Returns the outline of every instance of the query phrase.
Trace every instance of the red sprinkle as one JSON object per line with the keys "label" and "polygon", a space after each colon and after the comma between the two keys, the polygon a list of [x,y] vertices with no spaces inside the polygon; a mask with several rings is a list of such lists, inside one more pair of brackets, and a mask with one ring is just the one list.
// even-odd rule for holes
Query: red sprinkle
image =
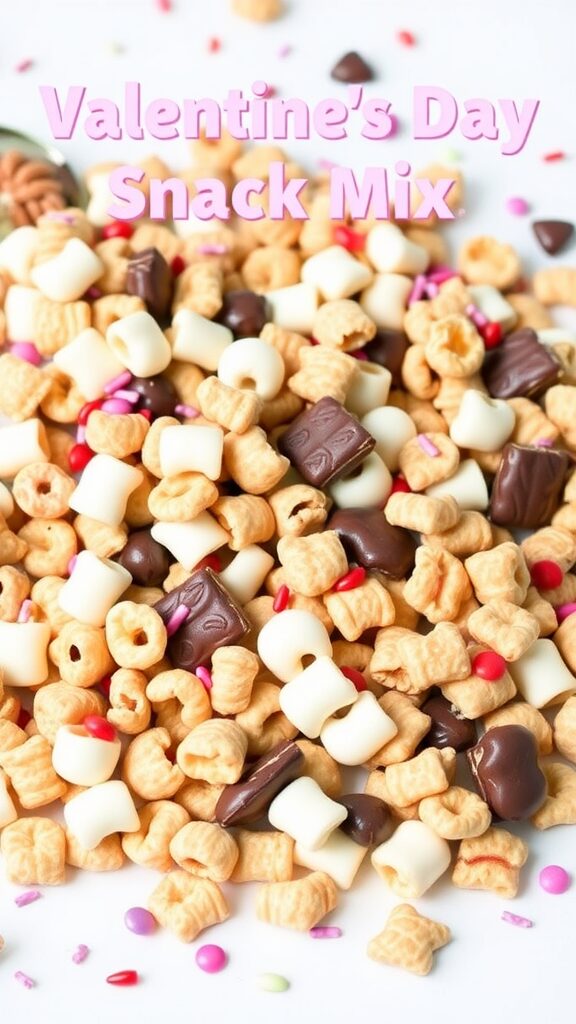
{"label": "red sprinkle", "polygon": [[91,413],[96,410],[100,409],[103,403],[103,400],[95,400],[87,403],[81,408],[77,419],[77,423],[82,426],[85,426]]}
{"label": "red sprinkle", "polygon": [[531,579],[534,586],[540,590],[549,590],[554,589],[560,586],[564,578],[564,574],[562,568],[555,562],[551,560],[542,560],[533,564],[530,571]]}
{"label": "red sprinkle", "polygon": [[347,666],[342,666],[340,670],[344,676],[352,682],[358,692],[362,692],[367,689],[367,685],[364,676],[358,669]]}
{"label": "red sprinkle", "polygon": [[366,577],[366,570],[361,566],[357,566],[349,571],[334,583],[333,590],[336,592],[342,592],[351,590],[360,586],[364,581]]}
{"label": "red sprinkle", "polygon": [[110,676],[105,676],[99,681],[98,685],[102,693],[108,698],[112,681]]}
{"label": "red sprinkle", "polygon": [[284,611],[287,607],[291,596],[291,593],[287,585],[283,584],[280,587],[273,601],[273,611],[277,613]]}
{"label": "red sprinkle", "polygon": [[24,730],[29,722],[30,722],[32,717],[29,713],[25,708],[21,707],[18,717],[17,722],[18,727]]}
{"label": "red sprinkle", "polygon": [[134,232],[133,225],[127,221],[119,221],[117,220],[103,226],[101,234],[103,240],[107,240],[113,238],[119,238],[130,239]]}
{"label": "red sprinkle", "polygon": [[148,420],[148,422],[151,422],[152,417],[152,413],[150,409],[143,408],[145,409],[140,409],[139,408],[138,413]]}
{"label": "red sprinkle", "polygon": [[559,150],[555,151],[552,151],[543,155],[542,159],[546,162],[550,163],[560,161],[566,158],[566,152]]}
{"label": "red sprinkle", "polygon": [[211,37],[208,41],[207,48],[209,53],[215,53],[219,52],[222,46],[222,43],[220,39],[216,37]]}
{"label": "red sprinkle", "polygon": [[175,278],[179,276],[183,272],[186,267],[186,264],[184,260],[181,256],[177,254],[171,261],[170,266],[172,273]]}
{"label": "red sprinkle", "polygon": [[119,986],[129,986],[136,985],[139,980],[138,972],[134,970],[123,970],[125,971],[120,971],[107,976],[106,981],[109,984]]}
{"label": "red sprinkle", "polygon": [[81,472],[93,457],[95,453],[90,449],[88,445],[82,443],[80,444],[75,444],[70,450],[68,454],[68,463],[72,472]]}
{"label": "red sprinkle", "polygon": [[408,47],[412,47],[416,45],[416,39],[414,35],[410,31],[402,30],[398,31],[396,37],[398,42],[402,45]]}
{"label": "red sprinkle", "polygon": [[479,329],[479,331],[484,341],[486,349],[490,349],[495,347],[502,341],[502,328],[499,322],[489,322]]}
{"label": "red sprinkle", "polygon": [[113,742],[117,739],[115,727],[101,716],[95,715],[89,715],[84,718],[83,723],[84,727],[90,736],[109,742]]}
{"label": "red sprinkle", "polygon": [[366,241],[366,235],[356,231],[344,225],[335,226],[333,234],[334,242],[342,246],[351,252],[359,252],[364,250]]}
{"label": "red sprinkle", "polygon": [[411,489],[404,477],[400,475],[396,475],[393,479],[391,491],[390,494],[399,493],[411,493]]}
{"label": "red sprinkle", "polygon": [[493,651],[485,651],[477,653],[472,662],[472,670],[473,674],[487,681],[494,682],[502,678],[506,671],[506,661],[502,656]]}

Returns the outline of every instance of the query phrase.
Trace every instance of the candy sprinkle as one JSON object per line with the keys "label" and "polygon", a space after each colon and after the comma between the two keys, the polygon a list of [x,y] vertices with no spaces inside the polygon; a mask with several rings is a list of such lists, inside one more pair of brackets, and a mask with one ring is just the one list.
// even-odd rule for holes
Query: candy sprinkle
{"label": "candy sprinkle", "polygon": [[195,669],[195,674],[202,683],[204,687],[207,691],[210,691],[213,685],[212,678],[210,671],[206,667],[200,666]]}
{"label": "candy sprinkle", "polygon": [[171,637],[180,627],[188,617],[190,610],[186,604],[180,604],[175,610],[166,623],[166,630],[168,637]]}
{"label": "candy sprinkle", "polygon": [[13,900],[17,907],[24,907],[36,901],[41,898],[41,893],[36,890],[29,890],[19,895]]}
{"label": "candy sprinkle", "polygon": [[292,52],[292,46],[289,44],[284,44],[277,50],[277,55],[279,59],[284,59],[289,56]]}
{"label": "candy sprinkle", "polygon": [[31,69],[34,65],[34,60],[30,58],[25,58],[15,65],[14,69],[16,73],[24,73]]}
{"label": "candy sprinkle", "polygon": [[530,207],[526,200],[520,197],[511,197],[506,200],[506,208],[509,213],[515,216],[525,216],[529,211]]}
{"label": "candy sprinkle", "polygon": [[506,922],[521,928],[531,928],[535,925],[531,919],[512,913],[508,911],[504,911],[501,916],[501,919]]}
{"label": "candy sprinkle", "polygon": [[258,979],[258,985],[260,989],[269,992],[278,993],[286,991],[290,986],[289,981],[284,977],[274,973],[262,973]]}
{"label": "candy sprinkle", "polygon": [[25,623],[30,620],[33,604],[30,599],[25,599],[22,603],[19,610],[17,618],[17,623]]}
{"label": "candy sprinkle", "polygon": [[317,926],[310,929],[309,932],[310,937],[317,939],[332,939],[342,937],[342,929],[336,926]]}
{"label": "candy sprinkle", "polygon": [[343,592],[355,589],[363,583],[366,577],[366,569],[360,565],[351,569],[336,581],[333,587],[335,592]]}
{"label": "candy sprinkle", "polygon": [[185,404],[179,404],[175,406],[175,413],[186,418],[192,419],[197,418],[200,414],[199,410],[189,405]]}
{"label": "candy sprinkle", "polygon": [[562,160],[566,158],[566,152],[559,150],[555,151],[552,151],[543,155],[542,157],[543,161],[548,163],[557,162]]}
{"label": "candy sprinkle", "polygon": [[402,45],[406,47],[414,47],[416,44],[416,39],[413,33],[407,30],[401,30],[397,32],[396,37],[397,41]]}
{"label": "candy sprinkle", "polygon": [[425,453],[431,457],[436,457],[440,455],[440,449],[424,434],[418,434],[417,439],[419,446]]}
{"label": "candy sprinkle", "polygon": [[138,972],[134,970],[123,970],[107,976],[106,981],[109,984],[121,987],[132,986],[137,984],[139,980]]}
{"label": "candy sprinkle", "polygon": [[14,979],[27,989],[31,989],[36,986],[36,981],[21,971],[16,971],[14,975]]}
{"label": "candy sprinkle", "polygon": [[196,965],[206,973],[217,973],[221,971],[226,967],[228,960],[227,954],[223,948],[214,944],[208,944],[200,947],[195,954]]}
{"label": "candy sprinkle", "polygon": [[132,374],[127,369],[109,381],[104,387],[104,394],[111,395],[120,389],[127,387],[132,382]]}
{"label": "candy sprinkle", "polygon": [[570,876],[566,870],[560,866],[556,865],[548,865],[540,871],[539,878],[539,885],[549,894],[556,895],[565,893],[570,886],[571,882]]}
{"label": "candy sprinkle", "polygon": [[155,0],[155,5],[159,12],[164,13],[170,13],[173,9],[172,0]]}
{"label": "candy sprinkle", "polygon": [[79,944],[78,946],[72,955],[72,959],[73,963],[78,964],[82,963],[86,959],[90,952],[89,947],[84,944]]}
{"label": "candy sprinkle", "polygon": [[576,602],[568,602],[555,608],[556,615],[559,623],[563,622],[567,618],[572,614],[576,613]]}
{"label": "candy sprinkle", "polygon": [[280,613],[286,609],[290,600],[291,594],[287,585],[283,584],[279,588],[273,602],[273,611],[276,613]]}

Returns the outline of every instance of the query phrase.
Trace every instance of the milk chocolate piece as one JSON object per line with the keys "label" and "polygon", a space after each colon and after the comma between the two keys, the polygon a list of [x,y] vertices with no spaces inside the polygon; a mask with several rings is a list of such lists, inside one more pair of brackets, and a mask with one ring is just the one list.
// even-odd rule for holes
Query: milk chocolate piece
{"label": "milk chocolate piece", "polygon": [[205,664],[217,648],[238,643],[249,631],[250,625],[243,612],[212,570],[207,567],[193,573],[191,577],[156,603],[154,607],[166,624],[178,606],[184,604],[190,609],[190,614],[184,623],[168,641],[167,652],[174,666],[192,672],[200,665]]}
{"label": "milk chocolate piece", "polygon": [[346,475],[359,465],[375,446],[375,440],[347,410],[331,397],[325,397],[297,417],[278,441],[280,450],[289,459],[307,483],[319,489],[338,477]]}
{"label": "milk chocolate piece", "polygon": [[487,353],[482,371],[483,378],[490,395],[495,398],[504,399],[515,397],[538,397],[549,387],[558,381],[561,373],[561,363],[550,348],[541,344],[535,331],[530,328],[523,328],[508,335],[498,346]]}
{"label": "milk chocolate piece", "polygon": [[406,530],[400,527],[390,525],[381,510],[365,508],[348,508],[337,510],[330,518],[327,529],[337,532],[350,562],[355,562],[366,569],[374,569],[393,579],[401,579],[407,576],[413,567],[416,545],[412,535]]}
{"label": "milk chocolate piece", "polygon": [[260,759],[250,770],[248,775],[238,783],[225,786],[216,806],[215,819],[223,826],[238,825],[256,820],[264,814],[273,798],[287,785],[299,775],[304,759],[303,755],[296,743],[290,740],[280,743]]}
{"label": "milk chocolate piece", "polygon": [[468,749],[476,743],[476,729],[473,722],[462,717],[457,709],[443,696],[439,694],[429,698],[421,707],[421,711],[432,719],[430,729],[422,742],[422,747],[435,747],[440,749],[451,747],[458,752]]}
{"label": "milk chocolate piece", "polygon": [[476,746],[469,750],[467,756],[479,793],[496,815],[504,821],[523,820],[532,816],[542,806],[547,794],[547,781],[538,763],[538,751],[536,738],[530,730],[518,725],[505,725],[488,730]]}
{"label": "milk chocolate piece", "polygon": [[172,560],[170,554],[166,548],[153,539],[149,530],[144,529],[132,533],[129,537],[125,546],[117,557],[118,563],[130,572],[134,583],[139,586],[148,587],[160,586],[166,577]]}
{"label": "milk chocolate piece", "polygon": [[344,805],[348,811],[348,816],[339,828],[360,845],[367,847],[374,845],[378,845],[388,839],[394,830],[394,824],[388,807],[380,798],[369,794],[354,793],[339,797],[338,802]]}
{"label": "milk chocolate piece", "polygon": [[493,522],[501,526],[526,528],[538,528],[549,523],[559,503],[569,462],[568,453],[545,447],[533,447],[509,444],[504,447],[502,458],[493,485],[490,504],[490,515]]}
{"label": "milk chocolate piece", "polygon": [[350,51],[343,56],[334,66],[330,74],[333,79],[349,84],[357,84],[366,82],[372,80],[374,76],[372,69],[360,55],[355,51]]}
{"label": "milk chocolate piece", "polygon": [[229,328],[233,332],[235,339],[247,337],[258,337],[266,322],[271,319],[269,304],[264,296],[248,290],[236,290],[228,292],[224,295],[222,306],[216,318],[218,322]]}
{"label": "milk chocolate piece", "polygon": [[127,271],[126,290],[128,294],[140,297],[145,303],[149,313],[159,322],[165,322],[169,316],[173,293],[174,281],[171,270],[161,253],[155,248],[151,247],[134,254],[129,261]]}
{"label": "milk chocolate piece", "polygon": [[171,381],[160,374],[147,378],[133,378],[130,383],[130,390],[135,390],[140,396],[138,409],[149,409],[154,418],[161,416],[174,416],[176,407],[179,403],[179,397]]}
{"label": "milk chocolate piece", "polygon": [[401,368],[404,357],[409,345],[407,337],[402,331],[390,329],[378,329],[373,340],[366,344],[363,350],[370,361],[388,369],[392,375],[392,386],[397,387],[402,387]]}
{"label": "milk chocolate piece", "polygon": [[563,248],[573,235],[574,227],[572,223],[558,220],[534,221],[532,227],[537,240],[545,251],[551,255],[555,255]]}

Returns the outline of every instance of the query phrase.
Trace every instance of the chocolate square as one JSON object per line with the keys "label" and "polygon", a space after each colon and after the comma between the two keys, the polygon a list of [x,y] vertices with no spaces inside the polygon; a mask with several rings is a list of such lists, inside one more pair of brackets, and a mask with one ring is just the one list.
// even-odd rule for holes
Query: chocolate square
{"label": "chocolate square", "polygon": [[407,576],[413,567],[416,547],[415,541],[409,531],[397,526],[390,525],[381,510],[366,508],[347,508],[337,510],[330,519],[326,529],[336,531],[350,561],[355,562],[366,569],[378,570],[392,579],[401,579]]}
{"label": "chocolate square", "polygon": [[169,640],[167,650],[174,666],[192,672],[200,665],[205,664],[218,647],[238,643],[249,631],[250,625],[243,612],[212,570],[207,567],[193,573],[191,577],[156,603],[154,607],[166,624],[178,606],[184,604],[190,609],[190,615]]}
{"label": "chocolate square", "polygon": [[508,443],[505,448],[493,485],[490,504],[490,515],[493,522],[506,527],[538,528],[549,523],[559,503],[569,462],[568,453],[545,447],[531,447]]}
{"label": "chocolate square", "polygon": [[128,294],[138,296],[145,302],[148,311],[158,322],[165,322],[169,316],[174,286],[174,279],[170,268],[161,253],[155,248],[151,247],[134,254],[129,261],[127,269],[126,290]]}
{"label": "chocolate square", "polygon": [[363,350],[370,361],[388,369],[392,375],[392,387],[402,387],[401,369],[404,357],[409,345],[408,338],[403,331],[391,329],[378,329],[373,340],[367,343]]}
{"label": "chocolate square", "polygon": [[289,459],[306,482],[315,487],[323,487],[331,481],[350,472],[359,465],[375,446],[375,440],[347,410],[331,397],[325,397],[297,417],[279,440],[280,451]]}
{"label": "chocolate square", "polygon": [[281,742],[259,760],[239,783],[225,786],[216,806],[215,813],[215,820],[225,827],[251,822],[258,819],[265,811],[275,796],[300,774],[304,759],[302,752],[295,742],[289,740]]}
{"label": "chocolate square", "polygon": [[530,328],[524,328],[508,335],[498,346],[487,353],[482,371],[482,375],[491,397],[506,399],[514,397],[537,397],[549,387],[558,381],[562,369],[560,361],[550,349],[539,342],[536,332]]}

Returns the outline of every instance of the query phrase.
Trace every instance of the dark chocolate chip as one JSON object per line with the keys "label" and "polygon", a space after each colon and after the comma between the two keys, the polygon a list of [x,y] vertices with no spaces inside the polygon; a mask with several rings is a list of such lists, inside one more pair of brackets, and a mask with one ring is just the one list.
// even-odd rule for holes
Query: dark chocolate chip
{"label": "dark chocolate chip", "polygon": [[550,349],[539,342],[536,332],[530,328],[523,328],[508,335],[498,346],[487,353],[482,371],[485,384],[491,396],[502,399],[517,397],[537,397],[549,387],[558,381],[562,369],[560,361]]}
{"label": "dark chocolate chip", "polygon": [[216,805],[215,820],[226,827],[252,822],[262,816],[272,800],[281,790],[298,776],[304,761],[304,756],[295,742],[288,740],[280,743],[260,759],[252,768],[246,778],[235,784],[225,786]]}
{"label": "dark chocolate chip", "polygon": [[331,397],[325,397],[298,416],[279,439],[279,449],[292,463],[306,482],[316,487],[322,487],[334,479],[352,472],[374,448],[375,440],[350,413]]}
{"label": "dark chocolate chip", "polygon": [[523,820],[529,818],[542,806],[547,794],[547,782],[538,762],[538,750],[535,736],[530,730],[518,725],[505,725],[488,730],[475,747],[468,751],[468,761],[480,794],[495,814],[504,821]]}
{"label": "dark chocolate chip", "polygon": [[366,569],[378,570],[393,579],[401,579],[406,577],[413,567],[416,547],[415,541],[409,531],[389,524],[382,511],[377,509],[359,508],[347,508],[338,510],[331,516],[327,528],[336,532],[340,539],[350,562],[355,562]]}
{"label": "dark chocolate chip", "polygon": [[357,84],[371,81],[374,77],[373,70],[359,54],[354,51],[350,51],[343,56],[333,67],[330,74],[333,79],[349,84]]}
{"label": "dark chocolate chip", "polygon": [[490,516],[493,522],[503,526],[536,529],[549,523],[559,504],[569,461],[568,453],[545,447],[532,447],[509,444],[504,449],[492,489],[490,504]]}
{"label": "dark chocolate chip", "polygon": [[224,297],[222,306],[216,318],[218,322],[229,328],[233,333],[235,338],[257,337],[266,323],[271,319],[269,307],[265,297],[249,290],[228,291]]}
{"label": "dark chocolate chip", "polygon": [[573,223],[557,220],[535,221],[532,226],[535,236],[544,250],[551,255],[555,255],[563,248],[573,235],[574,227]]}
{"label": "dark chocolate chip", "polygon": [[360,845],[366,847],[380,844],[390,837],[394,829],[394,824],[388,807],[380,798],[369,794],[353,793],[338,798],[338,802],[344,805],[348,811],[348,816],[339,828]]}
{"label": "dark chocolate chip", "polygon": [[148,530],[140,530],[131,534],[124,548],[117,558],[118,562],[131,573],[134,583],[140,586],[149,587],[159,586],[167,576],[171,562],[171,557],[167,549],[153,539]]}
{"label": "dark chocolate chip", "polygon": [[184,604],[190,609],[190,615],[168,641],[167,653],[175,667],[190,671],[207,662],[215,650],[223,646],[237,643],[249,632],[250,624],[243,612],[212,570],[206,567],[193,573],[191,577],[156,603],[154,607],[166,624],[178,606]]}
{"label": "dark chocolate chip", "polygon": [[174,279],[170,268],[161,253],[156,249],[151,247],[133,255],[129,261],[127,271],[126,290],[128,294],[140,297],[145,303],[149,313],[159,322],[165,322],[169,315],[173,295]]}
{"label": "dark chocolate chip", "polygon": [[402,386],[401,369],[404,357],[409,344],[407,337],[402,331],[387,329],[378,329],[374,339],[364,346],[364,350],[369,360],[388,369],[392,375],[392,386],[397,387]]}
{"label": "dark chocolate chip", "polygon": [[147,378],[133,378],[130,384],[130,389],[137,391],[140,396],[139,407],[150,410],[154,417],[167,416],[174,416],[175,408],[179,401],[179,397],[173,385],[169,379],[161,375],[157,375]]}
{"label": "dark chocolate chip", "polygon": [[441,749],[448,747],[454,748],[457,752],[465,750],[474,745],[477,737],[474,723],[462,717],[457,709],[443,696],[439,694],[429,698],[421,707],[421,711],[432,719],[430,729],[422,742],[422,747],[435,747]]}

